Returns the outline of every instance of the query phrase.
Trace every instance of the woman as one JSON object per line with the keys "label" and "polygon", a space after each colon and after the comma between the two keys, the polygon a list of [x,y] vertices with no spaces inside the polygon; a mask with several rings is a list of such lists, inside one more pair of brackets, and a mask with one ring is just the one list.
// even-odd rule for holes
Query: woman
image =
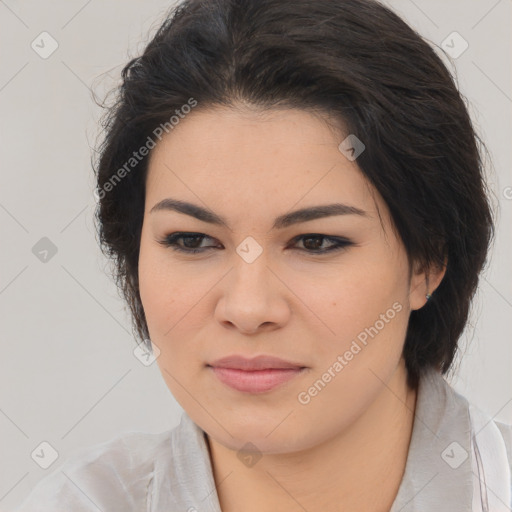
{"label": "woman", "polygon": [[162,434],[124,433],[73,458],[39,484],[19,510],[91,510],[212,511],[314,511],[510,510],[510,427],[488,418],[452,389],[442,376],[450,369],[486,257],[493,229],[476,136],[463,100],[445,66],[429,45],[394,13],[374,0],[191,0],[182,3],[163,24],[142,55],[125,65],[117,104],[108,111],[97,170],[98,224],[103,251],[116,262],[116,278],[132,311],[138,337],[151,348],[167,385],[184,410],[180,426]]}

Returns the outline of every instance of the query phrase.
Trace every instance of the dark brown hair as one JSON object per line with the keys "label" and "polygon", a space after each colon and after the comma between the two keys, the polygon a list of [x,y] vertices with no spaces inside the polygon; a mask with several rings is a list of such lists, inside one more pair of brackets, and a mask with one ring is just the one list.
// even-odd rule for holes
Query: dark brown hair
{"label": "dark brown hair", "polygon": [[173,8],[141,55],[125,64],[115,103],[108,108],[96,171],[99,202],[96,215],[102,250],[113,262],[116,282],[130,308],[137,338],[147,340],[149,335],[139,293],[138,262],[148,156],[126,167],[136,149],[149,145],[159,126],[169,126],[169,119],[193,98],[199,109],[243,103],[265,110],[284,107],[322,111],[337,120],[367,146],[357,161],[362,172],[384,198],[410,261],[426,266],[447,264],[446,275],[428,303],[410,315],[404,350],[409,385],[416,388],[421,371],[432,366],[446,374],[452,364],[493,234],[493,220],[483,175],[483,163],[478,144],[485,147],[474,130],[465,103],[451,75],[432,47],[394,12],[374,0],[187,0]]}

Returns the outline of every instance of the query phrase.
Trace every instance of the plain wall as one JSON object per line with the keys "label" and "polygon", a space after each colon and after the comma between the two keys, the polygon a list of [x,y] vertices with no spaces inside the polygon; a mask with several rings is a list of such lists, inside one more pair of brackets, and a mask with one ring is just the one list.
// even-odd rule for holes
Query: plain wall
{"label": "plain wall", "polygon": [[[144,1],[82,0],[49,2],[8,0],[0,3],[0,66],[1,149],[0,222],[2,227],[0,273],[1,342],[0,375],[0,509],[7,510],[20,502],[37,482],[55,468],[41,469],[30,455],[45,440],[57,450],[60,463],[75,450],[112,438],[118,432],[132,430],[160,432],[178,424],[181,410],[164,383],[156,364],[145,367],[133,354],[135,344],[127,311],[107,273],[108,267],[97,245],[93,222],[95,202],[91,155],[97,139],[100,110],[91,99],[90,86],[100,95],[113,86],[123,65],[142,50],[172,2],[156,0]],[[438,45],[455,30],[470,44],[467,50],[449,64],[457,74],[460,88],[468,100],[475,124],[491,152],[495,169],[489,171],[489,181],[500,209],[496,240],[489,265],[483,277],[471,321],[461,342],[465,354],[451,383],[472,402],[501,421],[512,423],[512,348],[510,331],[512,312],[512,256],[511,67],[511,4],[510,0],[469,2],[462,0],[392,0],[387,3],[428,39]],[[30,45],[45,30],[59,43],[56,51],[44,60]],[[51,250],[45,263],[33,253],[42,247]]]}

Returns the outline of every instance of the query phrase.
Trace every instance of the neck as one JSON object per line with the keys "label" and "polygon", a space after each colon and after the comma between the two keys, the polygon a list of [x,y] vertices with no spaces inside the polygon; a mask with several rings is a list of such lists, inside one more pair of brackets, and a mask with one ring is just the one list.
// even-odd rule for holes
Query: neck
{"label": "neck", "polygon": [[245,512],[284,510],[291,512],[339,511],[352,512],[363,510],[375,512],[389,512],[403,477],[414,420],[417,391],[407,388],[405,367],[401,364],[370,407],[348,428],[321,444],[304,451],[282,454],[266,454],[253,467],[246,467],[237,457],[236,451],[230,450],[207,436],[213,471],[222,512],[233,512],[241,510]]}

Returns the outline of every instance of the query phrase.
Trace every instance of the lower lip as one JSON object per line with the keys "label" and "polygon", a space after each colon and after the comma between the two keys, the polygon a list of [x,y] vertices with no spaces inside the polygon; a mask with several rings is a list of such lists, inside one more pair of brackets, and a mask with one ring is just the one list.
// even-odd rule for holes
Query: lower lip
{"label": "lower lip", "polygon": [[234,369],[215,367],[210,367],[220,381],[234,389],[242,392],[255,393],[259,393],[268,391],[288,381],[299,374],[303,372],[304,368],[276,369],[270,369],[249,371]]}

